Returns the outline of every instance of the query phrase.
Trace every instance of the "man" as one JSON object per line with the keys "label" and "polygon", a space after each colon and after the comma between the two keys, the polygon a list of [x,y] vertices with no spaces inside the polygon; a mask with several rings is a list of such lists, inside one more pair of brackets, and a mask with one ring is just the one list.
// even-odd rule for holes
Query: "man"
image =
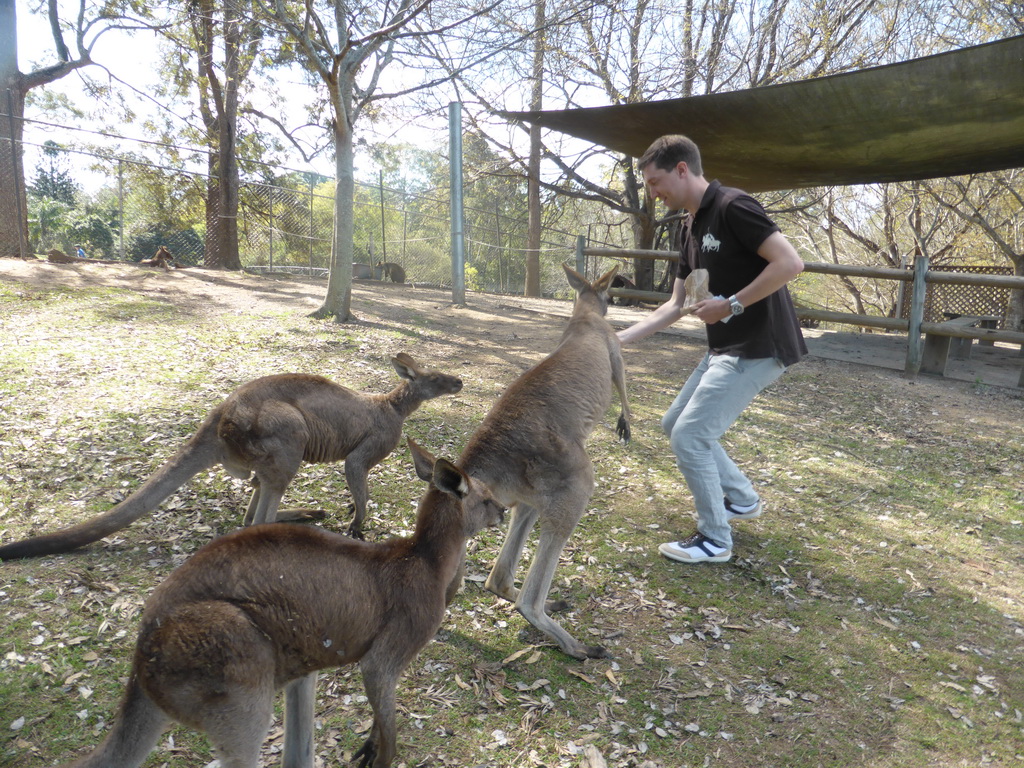
{"label": "man", "polygon": [[803,270],[803,260],[755,200],[743,192],[704,179],[699,148],[685,136],[671,135],[656,139],[638,163],[651,194],[671,209],[689,212],[682,237],[680,258],[671,298],[646,318],[617,334],[626,345],[675,323],[681,316],[686,297],[684,279],[694,268],[708,269],[711,298],[696,303],[695,316],[706,324],[709,351],[689,377],[661,422],[694,500],[698,518],[697,533],[683,540],[662,544],[658,549],[665,557],[683,563],[724,562],[732,558],[731,522],[759,517],[763,503],[747,477],[728,456],[718,441],[757,394],[808,353],[786,285]]}

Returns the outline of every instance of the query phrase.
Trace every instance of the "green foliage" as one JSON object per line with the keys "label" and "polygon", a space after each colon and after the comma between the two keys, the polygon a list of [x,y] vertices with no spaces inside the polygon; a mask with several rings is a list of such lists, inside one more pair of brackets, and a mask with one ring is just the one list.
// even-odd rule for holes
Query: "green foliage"
{"label": "green foliage", "polygon": [[52,198],[29,195],[27,199],[29,228],[29,236],[35,250],[42,252],[54,247],[67,248],[65,233],[68,217],[72,210],[72,206]]}
{"label": "green foliage", "polygon": [[67,233],[71,240],[84,247],[89,255],[96,256],[98,250],[104,257],[113,255],[114,239],[114,233],[107,222],[99,215],[92,213],[87,213],[79,217],[74,218],[69,224]]}
{"label": "green foliage", "polygon": [[166,246],[177,260],[193,264],[201,263],[204,249],[202,236],[192,228],[178,229],[165,225],[157,225],[152,228],[133,235],[128,243],[126,256],[133,261],[152,257],[160,246]]}
{"label": "green foliage", "polygon": [[38,168],[30,189],[34,195],[63,203],[69,206],[75,205],[78,186],[74,181],[68,168],[67,158],[63,149],[55,141],[47,140],[43,146],[43,158],[42,165]]}

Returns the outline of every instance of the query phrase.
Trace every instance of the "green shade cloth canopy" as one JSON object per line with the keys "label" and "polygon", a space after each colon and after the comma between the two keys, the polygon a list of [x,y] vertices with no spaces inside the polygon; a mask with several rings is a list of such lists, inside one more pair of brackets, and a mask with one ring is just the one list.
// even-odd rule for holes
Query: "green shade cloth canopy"
{"label": "green shade cloth canopy", "polygon": [[1024,35],[905,62],[838,75],[732,92],[628,105],[555,111],[505,112],[505,118],[539,124],[631,156],[640,156],[658,135],[683,132],[701,146],[705,175],[752,192],[831,185],[849,185],[934,178],[1024,167]]}

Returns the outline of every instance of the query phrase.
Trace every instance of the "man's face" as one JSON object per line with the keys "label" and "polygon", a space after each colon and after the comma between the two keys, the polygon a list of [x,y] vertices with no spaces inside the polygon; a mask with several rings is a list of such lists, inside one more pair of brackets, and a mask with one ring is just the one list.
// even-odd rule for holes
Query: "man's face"
{"label": "man's face", "polygon": [[647,165],[643,170],[643,176],[651,195],[664,202],[669,209],[678,210],[685,208],[684,203],[688,170],[686,162],[680,162],[674,168],[667,170],[659,168],[652,163]]}

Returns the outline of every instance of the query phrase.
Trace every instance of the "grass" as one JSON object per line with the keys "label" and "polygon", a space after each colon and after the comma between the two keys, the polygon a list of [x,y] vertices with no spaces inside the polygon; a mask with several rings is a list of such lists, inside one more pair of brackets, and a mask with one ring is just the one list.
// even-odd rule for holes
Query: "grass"
{"label": "grass", "polygon": [[[814,360],[800,364],[757,400],[727,437],[728,450],[755,479],[769,509],[763,518],[737,526],[735,558],[726,565],[686,568],[658,557],[657,543],[692,529],[692,505],[658,426],[659,417],[701,350],[687,341],[659,335],[626,352],[635,421],[631,446],[616,444],[612,412],[589,442],[599,481],[588,512],[563,554],[553,590],[574,604],[559,620],[581,640],[607,645],[615,658],[576,663],[480,587],[503,534],[488,531],[470,544],[470,578],[436,638],[413,662],[399,688],[399,766],[479,766],[682,766],[1024,766],[1024,402],[1016,394],[932,379],[910,384],[894,373]],[[344,326],[309,318],[301,305],[266,305],[217,293],[207,299],[109,285],[71,288],[15,280],[0,275],[0,540],[7,541],[93,516],[129,493],[185,440],[204,413],[233,388],[255,376],[292,370],[323,373],[359,390],[386,391],[397,381],[387,358],[400,350],[464,377],[463,393],[423,405],[405,431],[440,455],[455,456],[494,398],[517,374],[553,346],[563,324],[547,315],[496,310],[497,301],[456,311],[438,293],[359,290],[354,303],[362,321]],[[239,525],[248,488],[219,470],[197,476],[148,518],[79,553],[0,565],[0,766],[52,766],[98,743],[116,712],[143,600],[156,584],[204,542]],[[345,762],[361,743],[370,717],[357,670],[321,674],[316,749],[325,766]],[[408,532],[420,487],[402,450],[370,474],[369,537]],[[328,508],[327,528],[345,529],[348,497],[339,467],[309,467],[294,480],[286,502]],[[213,759],[203,736],[177,727],[166,735],[146,766],[199,766]],[[266,745],[266,765],[279,764],[279,721]]]}

